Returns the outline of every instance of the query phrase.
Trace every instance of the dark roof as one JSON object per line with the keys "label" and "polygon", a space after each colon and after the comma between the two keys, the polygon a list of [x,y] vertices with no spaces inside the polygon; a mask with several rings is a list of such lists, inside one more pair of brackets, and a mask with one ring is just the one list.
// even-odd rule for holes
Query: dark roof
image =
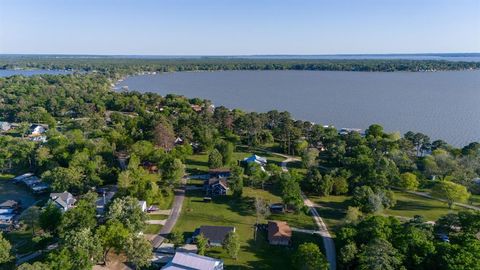
{"label": "dark roof", "polygon": [[221,243],[223,242],[226,237],[230,232],[235,231],[235,227],[227,226],[201,226],[198,231],[198,235],[203,234],[205,238],[207,238],[210,242]]}

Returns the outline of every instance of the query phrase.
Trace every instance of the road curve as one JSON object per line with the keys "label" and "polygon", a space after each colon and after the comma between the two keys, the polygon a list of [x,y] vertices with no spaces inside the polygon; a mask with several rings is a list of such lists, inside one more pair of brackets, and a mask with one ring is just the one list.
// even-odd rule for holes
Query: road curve
{"label": "road curve", "polygon": [[[329,232],[327,227],[320,216],[315,207],[318,206],[308,199],[302,191],[302,197],[305,205],[308,207],[311,214],[320,232],[323,242],[327,259],[329,263],[329,270],[336,270],[336,251],[334,242]],[[298,161],[300,159],[281,154],[273,153],[286,158],[281,164],[282,170],[288,172],[287,163],[294,161]]]}

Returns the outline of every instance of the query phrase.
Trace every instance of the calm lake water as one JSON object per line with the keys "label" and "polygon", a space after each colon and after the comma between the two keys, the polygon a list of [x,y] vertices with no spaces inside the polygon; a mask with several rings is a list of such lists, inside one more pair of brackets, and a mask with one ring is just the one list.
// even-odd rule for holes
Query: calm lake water
{"label": "calm lake water", "polygon": [[72,73],[70,71],[62,70],[12,70],[6,69],[8,70],[1,70],[0,68],[0,77],[7,77],[15,75],[31,76],[38,75],[42,75],[46,74],[53,75],[63,75]]}
{"label": "calm lake water", "polygon": [[224,72],[183,72],[133,76],[119,83],[117,87],[128,86],[130,90],[137,90],[141,92],[155,92],[163,95],[172,93],[209,99],[217,106],[223,105],[230,108],[238,108],[250,111],[264,112],[275,109],[289,111],[297,119],[302,119],[325,125],[331,124],[338,128],[347,127],[364,129],[374,122],[383,125],[387,131],[400,131],[402,134],[409,130],[426,133],[433,139],[443,139],[456,146],[462,146],[473,141],[480,141],[480,71],[424,72],[394,72],[390,73],[376,72],[294,71],[226,71]]}

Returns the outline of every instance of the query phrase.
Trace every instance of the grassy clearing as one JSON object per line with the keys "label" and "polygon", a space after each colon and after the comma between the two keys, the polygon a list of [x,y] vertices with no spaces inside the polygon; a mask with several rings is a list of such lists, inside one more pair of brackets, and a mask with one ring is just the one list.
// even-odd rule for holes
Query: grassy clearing
{"label": "grassy clearing", "polygon": [[[412,194],[399,191],[394,191],[397,202],[396,206],[390,209],[386,209],[380,214],[399,217],[413,218],[416,215],[422,215],[426,220],[435,221],[440,217],[451,212],[455,212],[463,208],[456,206],[454,210],[449,209],[446,203]],[[308,196],[311,200],[320,206],[317,210],[329,228],[333,233],[340,227],[345,216],[348,206],[351,205],[350,196],[327,196],[323,197],[313,196]]]}
{"label": "grassy clearing", "polygon": [[144,229],[144,234],[158,234],[158,233],[162,228],[163,226],[159,224],[147,224],[145,230]]}
{"label": "grassy clearing", "polygon": [[[273,247],[269,245],[265,239],[266,233],[259,233],[256,241],[254,238],[254,231],[253,226],[256,220],[254,206],[254,199],[256,196],[261,197],[271,202],[278,202],[282,200],[279,197],[267,191],[249,188],[244,188],[244,197],[238,200],[228,196],[214,198],[212,202],[208,203],[203,202],[203,191],[188,191],[185,200],[181,216],[177,224],[176,228],[189,237],[196,228],[202,225],[235,226],[241,240],[241,251],[237,260],[230,259],[221,248],[213,248],[207,252],[207,255],[225,260],[225,265],[230,269],[260,269],[269,267],[275,269],[291,269],[290,258],[291,249],[282,247]],[[290,225],[301,228],[311,228],[314,226],[312,218],[307,216],[303,213],[297,214],[287,213],[289,214],[272,216],[268,219],[275,219],[286,220],[293,223]],[[317,236],[309,235],[305,235],[294,233],[294,240],[295,245],[305,241],[317,241],[321,243]]]}
{"label": "grassy clearing", "polygon": [[164,220],[168,218],[168,215],[156,214],[147,214],[148,221],[149,220]]}
{"label": "grassy clearing", "polygon": [[407,217],[411,218],[417,215],[423,216],[426,220],[435,221],[440,217],[450,212],[455,212],[462,208],[457,206],[454,210],[449,209],[447,203],[423,197],[416,195],[398,191],[394,191],[397,202],[396,206],[391,209],[384,210],[384,213],[388,215]]}
{"label": "grassy clearing", "polygon": [[480,195],[471,195],[470,202],[473,206],[475,206],[480,207]]}

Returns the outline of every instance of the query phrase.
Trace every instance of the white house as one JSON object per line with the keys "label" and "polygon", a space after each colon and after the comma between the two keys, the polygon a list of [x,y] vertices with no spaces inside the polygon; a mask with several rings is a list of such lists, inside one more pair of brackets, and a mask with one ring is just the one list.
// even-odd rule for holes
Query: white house
{"label": "white house", "polygon": [[146,212],[147,210],[147,205],[146,201],[139,201],[139,207],[141,208],[142,212]]}
{"label": "white house", "polygon": [[176,252],[172,260],[165,265],[165,266],[160,269],[165,270],[177,270],[181,269],[196,270],[223,270],[223,261],[209,257],[191,253]]}
{"label": "white house", "polygon": [[244,159],[243,162],[249,163],[253,163],[254,162],[262,166],[265,166],[267,163],[267,159],[264,157],[258,156],[254,154],[254,155],[251,156]]}
{"label": "white house", "polygon": [[50,196],[50,200],[59,208],[64,212],[65,212],[72,208],[75,204],[76,200],[71,193],[70,193],[66,191],[62,193],[51,193]]}

